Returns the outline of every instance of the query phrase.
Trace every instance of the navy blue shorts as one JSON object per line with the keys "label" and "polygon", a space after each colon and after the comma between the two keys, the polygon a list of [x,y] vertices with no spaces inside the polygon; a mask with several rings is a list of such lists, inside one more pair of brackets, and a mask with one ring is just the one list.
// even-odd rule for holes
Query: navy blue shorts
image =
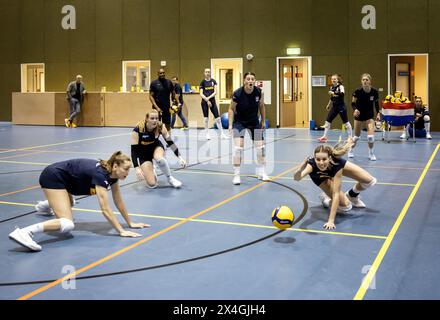
{"label": "navy blue shorts", "polygon": [[330,123],[338,116],[339,114],[344,124],[348,122],[347,110],[344,104],[340,106],[332,106],[332,107],[329,111],[326,121]]}
{"label": "navy blue shorts", "polygon": [[147,146],[141,148],[140,154],[139,157],[139,162],[141,166],[144,162],[150,161],[151,163],[154,157],[154,153],[157,147],[159,147],[165,150],[165,149],[162,143],[158,140],[155,141],[155,142]]}
{"label": "navy blue shorts", "polygon": [[49,166],[44,169],[40,175],[39,182],[39,183],[42,188],[49,189],[67,189],[66,184],[67,186],[68,177],[65,177],[62,171],[59,170],[50,166]]}
{"label": "navy blue shorts", "polygon": [[240,122],[234,120],[233,125],[233,137],[236,138],[244,138],[246,131],[250,131],[249,132],[253,141],[260,141],[264,140],[264,130],[262,130],[261,124],[257,122],[256,124],[252,125],[244,124]]}

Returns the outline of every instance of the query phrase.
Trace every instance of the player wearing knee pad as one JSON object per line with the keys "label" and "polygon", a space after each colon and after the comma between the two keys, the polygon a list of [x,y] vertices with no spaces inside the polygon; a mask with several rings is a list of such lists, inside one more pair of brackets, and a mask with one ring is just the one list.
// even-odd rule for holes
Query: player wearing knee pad
{"label": "player wearing knee pad", "polygon": [[100,206],[103,214],[121,237],[139,237],[139,234],[124,230],[116,218],[109,204],[108,195],[108,190],[112,190],[113,201],[130,228],[140,228],[147,227],[147,224],[132,222],[121,196],[118,181],[127,178],[131,165],[131,159],[118,150],[107,160],[75,159],[54,163],[45,168],[41,174],[39,182],[48,200],[46,209],[51,208],[56,218],[42,223],[38,223],[24,228],[18,228],[9,234],[10,239],[34,251],[41,251],[41,246],[32,239],[36,233],[55,231],[66,233],[74,230],[71,206],[73,205],[72,195],[97,195]]}
{"label": "player wearing knee pad", "polygon": [[347,113],[347,109],[345,105],[344,99],[345,95],[345,89],[342,83],[342,79],[340,75],[334,74],[331,78],[332,82],[332,86],[329,91],[330,99],[326,107],[327,111],[329,111],[325,122],[324,129],[324,133],[322,137],[318,138],[319,142],[328,142],[328,133],[331,127],[332,121],[339,115],[346,128],[348,136],[351,138],[352,134],[352,130],[351,125],[348,119]]}
{"label": "player wearing knee pad", "polygon": [[[330,212],[328,221],[324,226],[325,229],[335,229],[335,218],[337,213],[345,213],[351,210],[352,207],[362,207],[359,196],[360,190],[364,190],[372,186],[376,183],[376,179],[363,169],[356,165],[342,158],[342,156],[348,152],[352,146],[352,142],[350,138],[346,143],[333,147],[326,145],[320,145],[314,151],[314,156],[306,158],[306,160],[296,168],[294,175],[294,179],[298,181],[302,180],[305,176],[309,175],[312,181],[323,191],[319,197],[325,209],[330,207]],[[345,193],[341,191],[341,180],[344,175],[357,181],[356,188],[357,193]]]}

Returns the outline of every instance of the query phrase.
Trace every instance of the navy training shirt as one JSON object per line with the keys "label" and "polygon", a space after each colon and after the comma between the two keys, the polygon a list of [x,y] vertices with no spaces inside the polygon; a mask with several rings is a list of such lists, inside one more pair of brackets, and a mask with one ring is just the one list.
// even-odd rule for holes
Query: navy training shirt
{"label": "navy training shirt", "polygon": [[313,170],[309,175],[313,182],[318,186],[323,182],[334,177],[339,171],[345,167],[346,161],[345,159],[341,158],[332,160],[336,163],[334,164],[330,164],[328,168],[326,170],[322,171],[319,169],[316,163],[315,158],[311,157],[312,158],[309,158],[307,163],[311,165],[313,169]]}
{"label": "navy training shirt", "polygon": [[232,99],[237,105],[234,117],[234,122],[239,122],[243,124],[250,125],[257,125],[259,122],[258,116],[260,100],[261,100],[261,89],[257,87],[254,88],[251,94],[247,94],[244,89],[244,86],[234,91]]}
{"label": "navy training shirt", "polygon": [[208,97],[210,96],[214,93],[215,87],[217,84],[216,80],[212,79],[208,80],[202,80],[200,84],[200,89],[204,90],[203,91],[203,95],[206,97]]}

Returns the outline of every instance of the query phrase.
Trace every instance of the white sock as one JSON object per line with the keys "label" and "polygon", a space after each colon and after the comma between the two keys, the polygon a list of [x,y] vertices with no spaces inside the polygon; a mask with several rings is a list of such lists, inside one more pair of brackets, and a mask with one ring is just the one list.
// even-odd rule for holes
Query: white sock
{"label": "white sock", "polygon": [[431,126],[430,122],[425,122],[425,129],[427,134],[430,134],[430,126]]}
{"label": "white sock", "polygon": [[168,179],[171,175],[171,171],[168,162],[165,158],[160,158],[162,159],[156,160],[156,162],[161,170],[166,176]]}
{"label": "white sock", "polygon": [[345,123],[345,126],[348,137],[351,138],[352,136],[352,128],[350,122],[346,122],[348,123]]}
{"label": "white sock", "polygon": [[326,121],[325,124],[325,128],[323,136],[326,137],[327,137],[329,130],[331,127],[331,123],[330,123]]}
{"label": "white sock", "polygon": [[27,232],[31,232],[33,234],[40,233],[44,232],[44,228],[43,223],[39,223],[23,228],[22,230]]}
{"label": "white sock", "polygon": [[208,132],[208,119],[206,116],[204,119],[205,130]]}
{"label": "white sock", "polygon": [[216,125],[217,123],[217,127],[220,131],[220,134],[223,134],[223,129],[222,125],[221,120],[222,119],[219,118],[215,119]]}
{"label": "white sock", "polygon": [[234,175],[240,175],[240,167],[234,166]]}

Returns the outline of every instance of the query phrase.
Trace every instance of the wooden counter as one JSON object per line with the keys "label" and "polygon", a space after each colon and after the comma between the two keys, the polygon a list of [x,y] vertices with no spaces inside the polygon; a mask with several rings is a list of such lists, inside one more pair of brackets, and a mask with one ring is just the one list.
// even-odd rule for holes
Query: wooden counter
{"label": "wooden counter", "polygon": [[[77,118],[77,122],[78,126],[112,126],[133,127],[138,122],[144,118],[146,113],[152,110],[148,92],[142,93],[94,92],[88,92],[81,107],[81,112]],[[12,124],[37,125],[64,125],[64,119],[69,116],[69,105],[64,92],[26,93],[20,93],[14,92],[12,95]],[[199,94],[194,93],[192,94],[184,94],[184,107],[183,112],[188,122],[190,127],[204,128],[204,122],[201,104],[201,98]],[[214,120],[212,114],[209,112],[209,125],[212,126]],[[181,127],[182,124],[179,117],[177,117],[175,127]]]}

